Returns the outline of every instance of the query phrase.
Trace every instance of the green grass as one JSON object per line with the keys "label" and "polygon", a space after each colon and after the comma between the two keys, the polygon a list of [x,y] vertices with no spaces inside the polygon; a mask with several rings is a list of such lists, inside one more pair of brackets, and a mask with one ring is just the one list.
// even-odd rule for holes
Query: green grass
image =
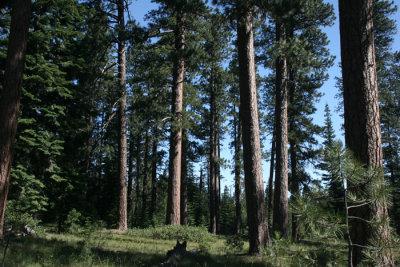
{"label": "green grass", "polygon": [[[11,239],[6,255],[5,266],[157,266],[166,259],[166,253],[175,246],[177,240],[187,240],[187,250],[200,248],[201,252],[194,255],[186,255],[180,262],[179,266],[313,266],[346,266],[346,243],[337,243],[325,240],[303,242],[294,244],[287,240],[274,241],[270,248],[265,249],[263,256],[256,257],[246,255],[249,243],[245,242],[243,248],[227,245],[227,237],[221,236],[212,236],[204,229],[192,227],[176,227],[166,226],[156,228],[128,230],[127,234],[109,230],[99,230],[93,231],[83,230],[76,234],[65,234],[43,233],[35,237],[20,237]],[[4,249],[4,243],[0,248],[0,262]]]}

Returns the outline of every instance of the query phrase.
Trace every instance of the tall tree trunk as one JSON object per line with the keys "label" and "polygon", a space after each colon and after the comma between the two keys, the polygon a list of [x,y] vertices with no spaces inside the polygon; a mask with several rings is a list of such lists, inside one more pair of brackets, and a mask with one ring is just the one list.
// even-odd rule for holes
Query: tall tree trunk
{"label": "tall tree trunk", "polygon": [[120,103],[118,115],[119,115],[119,156],[118,154],[119,162],[119,196],[118,219],[117,229],[121,231],[127,231],[127,158],[127,148],[126,125],[126,65],[125,42],[122,38],[125,27],[124,12],[124,0],[118,0],[117,4],[118,12],[118,25],[119,29],[118,48],[118,76],[120,84]]}
{"label": "tall tree trunk", "polygon": [[172,111],[173,117],[171,126],[170,147],[169,173],[168,194],[166,217],[166,224],[176,225],[180,224],[180,192],[181,168],[182,136],[182,128],[181,124],[182,120],[183,93],[184,73],[184,61],[185,39],[185,14],[184,10],[178,10],[176,15],[177,23],[174,33],[175,37],[175,49],[177,53],[174,63],[172,97]]}
{"label": "tall tree trunk", "polygon": [[187,225],[188,223],[187,205],[188,201],[187,197],[187,183],[188,167],[187,163],[188,149],[188,141],[187,130],[185,129],[182,134],[183,135],[182,146],[182,162],[181,183],[181,212],[180,210],[181,216],[181,220],[180,224],[183,225]]}
{"label": "tall tree trunk", "polygon": [[276,143],[276,138],[275,125],[274,123],[273,138],[272,136],[271,147],[271,153],[270,170],[268,184],[268,200],[267,205],[268,219],[268,223],[272,222],[271,221],[272,213],[273,193],[273,178],[275,163]]}
{"label": "tall tree trunk", "polygon": [[131,128],[131,132],[129,140],[129,148],[128,169],[128,177],[127,198],[127,217],[128,225],[132,225],[133,207],[132,209],[133,201],[133,175],[134,177],[133,164],[134,144],[132,130]]}
{"label": "tall tree trunk", "polygon": [[263,244],[269,242],[268,225],[265,214],[265,203],[262,173],[262,164],[260,143],[257,99],[256,76],[255,70],[252,19],[251,7],[247,6],[240,2],[237,8],[238,12],[237,25],[238,50],[239,62],[240,104],[240,114],[243,131],[243,152],[245,179],[245,187],[249,237],[249,254],[257,254],[261,253]]}
{"label": "tall tree trunk", "polygon": [[[216,193],[215,191],[216,197],[216,216],[217,222],[216,220],[217,230],[216,228],[217,233],[220,233],[220,208],[221,196],[220,171],[220,160],[219,162],[220,156],[220,138],[219,131],[216,132],[217,148],[217,158],[218,160],[215,171],[216,171]],[[218,121],[217,129],[220,129],[219,123]]]}
{"label": "tall tree trunk", "polygon": [[[292,199],[298,197],[300,192],[299,185],[297,154],[296,131],[295,116],[296,112],[295,107],[295,91],[294,70],[292,64],[289,63],[289,100],[288,114],[289,134],[290,132],[288,140],[290,149],[289,147],[291,169],[290,190]],[[292,239],[294,242],[298,242],[300,237],[300,233],[299,220],[300,219],[299,214],[292,213]],[[290,30],[288,34],[288,38],[293,38],[293,30]]]}
{"label": "tall tree trunk", "polygon": [[158,148],[158,142],[157,138],[158,136],[157,129],[154,134],[155,139],[153,140],[152,151],[152,190],[150,214],[153,224],[154,222],[154,215],[157,209],[157,168],[158,156],[157,152]]}
{"label": "tall tree trunk", "polygon": [[146,130],[145,141],[144,162],[144,167],[142,183],[142,211],[141,222],[142,226],[146,226],[147,220],[147,193],[148,189],[147,182],[148,184],[149,166],[149,160],[150,154],[149,156],[150,150],[150,132],[149,121],[147,121],[145,126]]}
{"label": "tall tree trunk", "polygon": [[28,34],[31,0],[13,0],[12,5],[11,26],[7,54],[2,94],[0,100],[0,190],[0,238],[3,238],[3,231],[4,219],[9,183],[15,140],[19,111],[22,83]]}
{"label": "tall tree trunk", "polygon": [[[382,151],[378,92],[375,57],[375,51],[373,27],[373,0],[357,0],[351,1],[339,0],[339,8],[341,47],[342,71],[344,100],[345,136],[346,146],[353,152],[355,157],[368,167],[374,169],[382,167]],[[350,233],[351,240],[354,245],[352,256],[353,265],[358,265],[364,257],[362,253],[371,243],[380,245],[381,250],[377,251],[377,260],[381,266],[395,266],[390,248],[391,240],[386,200],[384,196],[369,205],[350,209]],[[375,176],[375,181],[365,181],[365,189],[372,183],[377,183],[380,188],[375,188],[381,193],[384,186],[384,174]],[[349,189],[359,196],[363,189],[359,186],[355,189],[349,183]],[[380,222],[378,227],[367,222],[376,219]],[[369,199],[374,196],[365,194],[361,197]]]}
{"label": "tall tree trunk", "polygon": [[[234,168],[235,190],[235,210],[234,233],[239,234],[241,226],[242,211],[241,204],[242,206],[241,199],[241,167],[242,169],[241,162],[241,153],[242,139],[240,122],[239,118],[235,116],[234,119],[234,147],[235,151],[234,158],[235,164]],[[236,108],[234,105],[234,114],[238,114],[236,112]]]}
{"label": "tall tree trunk", "polygon": [[[288,134],[287,111],[288,107],[287,62],[285,55],[280,55],[276,61],[276,105],[275,112],[276,134],[276,169],[274,193],[274,205],[273,226],[273,230],[280,233],[282,237],[287,238],[289,233],[288,218],[288,152],[287,148],[288,140]],[[286,33],[285,24],[278,18],[276,22],[276,38],[278,42],[286,42]]]}
{"label": "tall tree trunk", "polygon": [[217,232],[218,226],[219,202],[219,170],[220,168],[218,152],[219,154],[219,127],[217,105],[217,101],[216,97],[217,89],[214,78],[214,67],[211,71],[210,92],[210,113],[211,117],[210,130],[210,149],[209,153],[210,167],[210,188],[209,192],[210,200],[210,227],[209,231],[214,234],[218,233]]}
{"label": "tall tree trunk", "polygon": [[[290,146],[291,172],[291,193],[293,198],[294,198],[298,197],[299,193],[298,173],[297,170],[297,156],[296,152],[297,146],[296,141],[292,139],[290,142]],[[292,213],[292,239],[294,242],[298,242],[300,237],[299,215],[295,213]]]}

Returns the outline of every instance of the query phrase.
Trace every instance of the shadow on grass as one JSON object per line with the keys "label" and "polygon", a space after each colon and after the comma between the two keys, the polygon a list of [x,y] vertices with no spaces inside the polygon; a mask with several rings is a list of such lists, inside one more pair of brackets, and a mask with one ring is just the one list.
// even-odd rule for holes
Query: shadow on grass
{"label": "shadow on grass", "polygon": [[[128,252],[108,250],[101,248],[91,248],[87,246],[82,242],[69,242],[57,240],[50,240],[38,237],[34,238],[30,237],[12,239],[6,254],[5,266],[156,266],[164,260],[165,256],[157,254],[132,252]],[[1,256],[5,246],[1,246]]]}
{"label": "shadow on grass", "polygon": [[[15,238],[11,240],[6,256],[5,266],[157,266],[166,260],[165,254],[159,254],[152,252],[147,253],[135,251],[121,251],[109,249],[102,247],[89,247],[84,242],[64,241],[51,239],[51,240],[39,237],[25,237],[23,238]],[[180,266],[266,266],[260,258],[246,256],[224,255],[213,255],[198,253],[200,254],[186,254],[179,263]],[[2,255],[4,250],[4,246],[0,244],[0,262],[3,260]]]}
{"label": "shadow on grass", "polygon": [[267,266],[273,266],[269,265],[260,258],[255,257],[251,257],[247,255],[240,256],[234,255],[219,255],[217,256],[215,255],[197,254],[195,255],[187,255],[183,258],[179,264],[179,266],[188,266],[193,267],[197,266],[218,267],[224,266],[228,267],[233,266],[252,266],[256,267]]}

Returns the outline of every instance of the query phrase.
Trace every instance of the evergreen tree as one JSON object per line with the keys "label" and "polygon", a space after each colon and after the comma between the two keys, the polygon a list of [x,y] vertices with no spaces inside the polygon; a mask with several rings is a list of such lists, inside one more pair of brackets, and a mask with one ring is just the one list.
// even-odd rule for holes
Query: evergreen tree
{"label": "evergreen tree", "polygon": [[[342,68],[344,105],[345,133],[346,145],[354,154],[355,158],[360,160],[368,168],[375,169],[381,167],[383,158],[382,151],[378,96],[378,88],[376,72],[372,13],[373,7],[373,0],[367,1],[339,1]],[[354,265],[358,265],[362,260],[364,247],[370,242],[376,242],[381,247],[391,247],[391,237],[388,222],[384,221],[380,227],[374,227],[367,222],[375,219],[380,221],[387,217],[387,204],[385,195],[379,195],[380,198],[368,205],[351,210],[352,219],[350,223],[350,234],[351,242],[356,245],[350,247],[351,260]],[[383,176],[377,174],[373,181],[366,180],[364,186],[355,188],[350,184],[349,186],[355,195],[362,196],[368,199],[372,197],[368,191],[363,192],[363,188],[374,182],[378,182],[376,191],[384,189]],[[377,261],[386,266],[393,266],[394,262],[390,251],[382,250],[376,254]]]}
{"label": "evergreen tree", "polygon": [[249,254],[257,254],[261,252],[261,248],[264,244],[269,242],[268,227],[268,223],[265,216],[265,208],[261,161],[261,153],[259,131],[256,84],[253,39],[253,26],[252,22],[253,18],[252,7],[249,3],[237,3],[237,29],[238,47],[239,69],[240,97],[240,113],[243,132],[243,150],[244,162],[246,199],[249,233],[249,241],[250,245],[249,250]]}
{"label": "evergreen tree", "polygon": [[183,89],[185,70],[185,57],[186,35],[187,27],[191,15],[195,15],[202,12],[204,8],[204,4],[201,0],[187,1],[173,1],[156,1],[162,5],[159,10],[152,13],[152,15],[159,24],[159,28],[167,27],[174,32],[174,61],[172,89],[172,110],[171,108],[172,117],[170,141],[170,159],[168,197],[166,219],[166,224],[180,224],[180,189],[182,149],[182,133]]}
{"label": "evergreen tree", "polygon": [[10,34],[9,38],[6,63],[5,69],[4,80],[0,98],[0,123],[2,126],[0,132],[0,237],[3,238],[3,232],[4,218],[9,187],[12,161],[12,155],[14,151],[15,138],[18,120],[21,93],[26,50],[27,43],[31,2],[30,0],[13,1],[11,19]]}
{"label": "evergreen tree", "polygon": [[210,173],[210,186],[209,190],[210,198],[210,232],[216,234],[219,228],[220,182],[220,167],[221,163],[220,154],[220,141],[222,133],[222,126],[225,110],[227,104],[225,91],[227,74],[222,65],[225,59],[228,55],[226,48],[228,45],[228,40],[230,33],[228,26],[219,12],[215,11],[214,13],[209,13],[205,18],[205,30],[204,35],[205,41],[202,47],[204,55],[200,69],[202,80],[200,86],[205,87],[204,98],[205,103],[202,106],[209,106],[209,110],[205,111],[204,124],[209,125],[208,138]]}
{"label": "evergreen tree", "polygon": [[117,4],[118,28],[118,67],[119,91],[119,110],[118,114],[119,124],[118,140],[119,138],[118,146],[119,180],[118,178],[119,186],[119,195],[118,220],[117,227],[119,231],[127,231],[127,175],[127,148],[126,125],[127,116],[126,115],[126,52],[124,36],[125,24],[125,4],[124,0],[119,0],[115,3]]}
{"label": "evergreen tree", "polygon": [[326,172],[322,175],[322,179],[327,183],[329,196],[330,200],[334,207],[336,211],[340,211],[342,214],[344,206],[343,201],[344,198],[342,182],[335,172],[332,172],[329,167],[331,163],[329,156],[329,152],[334,148],[335,140],[335,136],[333,127],[332,122],[330,109],[328,103],[325,106],[324,122],[325,124],[322,131],[321,135],[324,140],[322,144],[323,145],[321,162],[318,164],[318,168]]}
{"label": "evergreen tree", "polygon": [[249,232],[249,254],[259,254],[263,245],[269,243],[268,223],[265,214],[265,203],[262,177],[261,152],[259,130],[259,122],[257,102],[256,73],[255,69],[254,48],[253,23],[253,10],[258,1],[214,1],[221,5],[225,5],[226,12],[233,15],[235,19],[237,30],[237,43],[239,67],[240,107],[240,119],[242,124],[243,144],[243,155],[245,179],[245,188],[247,212],[247,221]]}
{"label": "evergreen tree", "polygon": [[[275,112],[276,146],[276,170],[274,192],[274,205],[273,226],[273,230],[279,232],[285,238],[287,238],[289,233],[288,208],[288,152],[287,148],[288,142],[288,119],[287,115],[288,109],[288,80],[287,57],[286,53],[281,53],[276,60],[276,97]],[[278,15],[275,19],[276,41],[284,47],[287,39],[286,26],[283,16]],[[279,5],[284,4],[280,0]]]}
{"label": "evergreen tree", "polygon": [[234,199],[231,195],[228,187],[226,186],[225,185],[223,193],[221,197],[221,206],[220,233],[223,234],[228,235],[232,234],[234,225],[233,226],[234,218],[234,214],[235,210],[234,205]]}

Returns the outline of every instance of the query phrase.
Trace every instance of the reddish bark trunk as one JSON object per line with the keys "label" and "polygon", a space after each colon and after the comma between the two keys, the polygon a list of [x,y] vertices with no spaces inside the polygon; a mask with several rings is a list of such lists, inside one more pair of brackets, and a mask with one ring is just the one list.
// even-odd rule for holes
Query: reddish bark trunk
{"label": "reddish bark trunk", "polygon": [[187,156],[188,142],[187,138],[188,138],[186,129],[183,131],[182,150],[182,162],[181,183],[181,221],[181,225],[186,225],[188,224],[187,203],[188,199],[187,198],[187,174],[188,170],[187,161]]}
{"label": "reddish bark trunk", "polygon": [[[375,51],[373,27],[373,0],[357,0],[351,1],[339,0],[339,8],[342,70],[344,103],[345,135],[346,146],[353,152],[355,157],[364,163],[366,167],[375,169],[382,166],[382,151],[378,92],[375,57]],[[354,244],[351,257],[354,266],[358,265],[363,259],[363,250],[372,243],[378,243],[381,248],[391,246],[391,237],[388,219],[384,219],[388,217],[386,198],[374,201],[371,205],[358,208],[349,209],[350,221],[350,231],[351,243]],[[389,248],[378,250],[376,259],[381,266],[394,266],[393,259]],[[365,181],[365,189],[372,183],[379,182],[380,186],[384,186],[383,174],[375,177],[376,181]],[[349,183],[349,190],[358,195],[363,191],[358,185],[356,189]],[[367,222],[374,219],[383,221],[378,227]],[[364,194],[362,197],[368,199],[374,196]]]}
{"label": "reddish bark trunk", "polygon": [[[287,148],[288,140],[288,133],[287,112],[288,108],[287,63],[285,55],[280,55],[276,61],[276,106],[275,110],[276,136],[276,169],[274,193],[274,205],[273,226],[273,230],[278,232],[285,238],[287,238],[289,233],[288,218],[288,152]],[[286,33],[285,24],[278,19],[276,22],[276,37],[277,41],[284,42],[286,41]]]}
{"label": "reddish bark trunk", "polygon": [[31,2],[30,0],[14,0],[12,2],[11,26],[8,47],[3,86],[2,94],[0,100],[0,190],[0,237],[3,237],[3,232],[4,218],[7,198],[12,160],[12,156],[14,148],[19,111],[22,84],[28,33],[29,22]]}
{"label": "reddish bark trunk", "polygon": [[262,168],[259,129],[257,99],[256,76],[255,69],[252,18],[251,7],[245,5],[241,2],[237,7],[238,12],[237,25],[238,50],[239,62],[240,103],[240,114],[243,132],[243,152],[245,179],[245,186],[247,213],[249,234],[249,254],[257,254],[261,253],[263,244],[269,242],[268,225],[265,214],[265,200],[263,187]]}
{"label": "reddish bark trunk", "polygon": [[177,53],[176,59],[174,63],[173,83],[172,94],[172,112],[173,116],[171,128],[170,145],[169,177],[168,190],[168,195],[166,217],[166,224],[179,225],[180,223],[180,193],[181,175],[182,141],[182,129],[181,125],[182,119],[183,95],[184,71],[184,55],[183,55],[185,48],[185,14],[183,10],[177,10],[177,24],[174,32],[175,36],[175,49]]}
{"label": "reddish bark trunk", "polygon": [[122,38],[125,27],[124,12],[124,0],[118,0],[117,4],[118,12],[118,22],[120,33],[119,32],[118,49],[118,76],[120,84],[120,95],[119,118],[119,156],[118,154],[119,162],[119,196],[118,219],[117,229],[121,231],[127,231],[127,148],[126,125],[126,65],[125,42]]}

